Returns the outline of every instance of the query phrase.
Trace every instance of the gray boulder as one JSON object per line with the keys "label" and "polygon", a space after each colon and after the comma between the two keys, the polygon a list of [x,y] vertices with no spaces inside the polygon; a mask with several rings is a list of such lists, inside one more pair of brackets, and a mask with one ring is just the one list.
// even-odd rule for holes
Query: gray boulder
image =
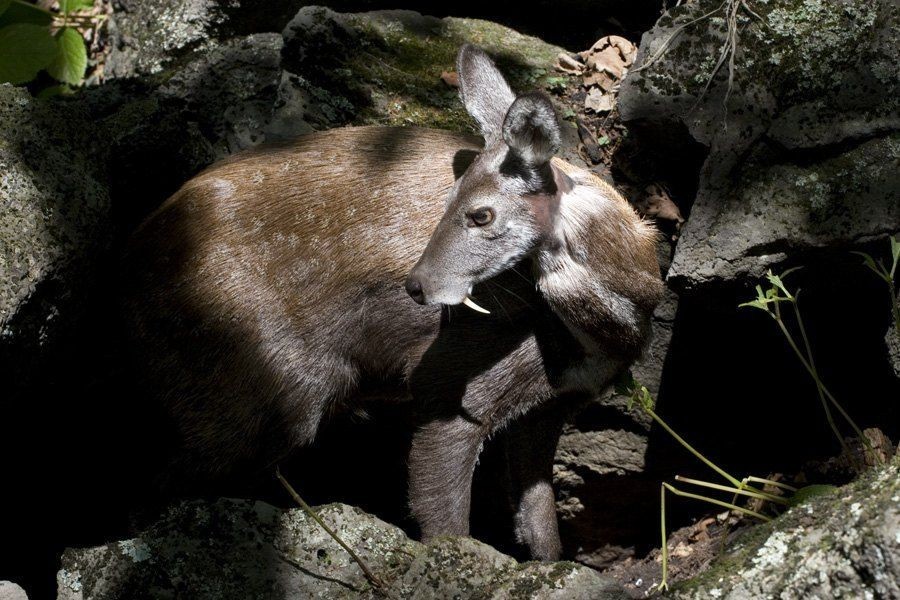
{"label": "gray boulder", "polygon": [[386,587],[375,591],[351,557],[300,509],[282,510],[261,502],[225,499],[213,502],[193,501],[175,506],[139,537],[93,548],[65,550],[57,577],[59,600],[84,600],[95,598],[152,597],[231,598],[438,598],[540,598],[611,599],[627,598],[618,586],[588,568],[571,563],[520,563],[471,538],[440,538],[425,545],[408,539],[401,530],[355,508],[335,503],[319,509],[320,516],[355,550]]}
{"label": "gray boulder", "polygon": [[754,16],[740,9],[737,14],[738,33],[733,73],[727,61],[717,73],[713,69],[727,32],[725,14],[715,9],[720,4],[711,0],[686,4],[668,12],[642,40],[635,66],[622,85],[618,106],[625,121],[644,123],[661,131],[680,127],[709,149],[688,223],[683,231],[668,279],[677,290],[688,290],[759,274],[784,260],[787,253],[833,246],[854,246],[900,230],[900,194],[896,172],[896,131],[900,130],[900,88],[896,76],[896,50],[900,41],[895,4],[887,0],[868,3],[851,1],[804,3],[786,0],[758,3]]}
{"label": "gray boulder", "polygon": [[0,600],[28,600],[27,594],[25,592],[19,585],[8,581],[0,581]]}
{"label": "gray boulder", "polygon": [[101,169],[90,158],[97,145],[84,107],[38,102],[25,90],[0,84],[0,204],[4,207],[0,219],[0,354],[10,375],[5,379],[14,386],[25,387],[33,375],[36,363],[47,347],[72,326],[80,313],[79,297],[91,286],[95,276],[97,258],[110,243],[109,214],[110,200]]}
{"label": "gray boulder", "polygon": [[900,134],[892,134],[856,144],[848,150],[805,164],[798,164],[795,158],[776,160],[765,148],[757,148],[736,171],[737,181],[731,189],[698,197],[679,243],[669,275],[670,282],[677,287],[692,288],[716,282],[762,277],[768,269],[786,260],[790,254],[803,249],[846,247],[879,239],[900,230],[900,171],[896,167],[896,149],[900,143]]}
{"label": "gray boulder", "polygon": [[105,76],[118,78],[155,75],[203,55],[223,41],[255,33],[278,32],[302,4],[301,0],[159,0],[150,2],[139,0],[114,0],[112,13],[109,24],[110,52],[105,65]]}
{"label": "gray boulder", "polygon": [[[287,73],[279,92],[279,101],[269,133],[274,137],[288,136],[296,133],[348,124],[414,125],[461,131],[475,131],[474,121],[464,112],[456,89],[441,80],[442,72],[455,70],[455,58],[460,46],[467,42],[479,45],[494,57],[516,91],[528,91],[545,87],[553,73],[553,65],[560,48],[492,22],[449,17],[441,19],[409,11],[396,10],[359,13],[338,13],[324,7],[308,6],[301,9],[284,29],[283,67]],[[577,154],[578,136],[573,122],[564,120],[564,157],[581,162]],[[556,98],[558,112],[565,114],[567,107]]]}
{"label": "gray boulder", "polygon": [[852,484],[823,496],[816,497],[790,510],[773,522],[750,529],[729,544],[720,557],[712,563],[708,570],[696,578],[676,585],[669,596],[680,600],[718,598],[724,600],[745,600],[776,597],[785,600],[845,598],[900,598],[900,459],[895,459],[892,465],[868,473]]}

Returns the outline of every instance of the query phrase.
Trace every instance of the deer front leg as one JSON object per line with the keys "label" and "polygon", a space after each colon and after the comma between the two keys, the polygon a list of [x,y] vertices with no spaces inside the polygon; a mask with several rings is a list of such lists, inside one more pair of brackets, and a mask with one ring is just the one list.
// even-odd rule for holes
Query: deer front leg
{"label": "deer front leg", "polygon": [[527,547],[532,558],[540,560],[558,560],[561,552],[561,544],[559,536],[554,491],[552,485],[552,471],[553,461],[562,426],[562,418],[548,410],[540,410],[513,424],[506,438],[506,452],[515,512],[514,519],[516,540]]}
{"label": "deer front leg", "polygon": [[423,541],[439,535],[468,535],[472,477],[478,455],[485,436],[483,427],[460,416],[454,416],[429,421],[418,430],[413,438],[409,461],[410,503],[413,515],[420,525]]}

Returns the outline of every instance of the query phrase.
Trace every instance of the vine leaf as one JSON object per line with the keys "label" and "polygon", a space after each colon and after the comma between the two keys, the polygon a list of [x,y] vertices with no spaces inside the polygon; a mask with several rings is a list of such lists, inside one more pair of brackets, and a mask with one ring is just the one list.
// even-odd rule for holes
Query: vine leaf
{"label": "vine leaf", "polygon": [[0,16],[4,13],[11,3],[12,0],[0,0]]}
{"label": "vine leaf", "polygon": [[30,81],[53,61],[57,53],[57,44],[46,27],[28,23],[21,23],[6,26],[0,29],[0,83],[22,84]]}
{"label": "vine leaf", "polygon": [[53,18],[51,13],[35,5],[24,2],[11,2],[5,11],[0,11],[0,29],[8,25],[27,23],[38,25],[47,26],[51,24]]}
{"label": "vine leaf", "polygon": [[64,14],[69,14],[69,13],[92,8],[94,3],[94,0],[59,0],[60,12]]}
{"label": "vine leaf", "polygon": [[78,85],[83,79],[87,66],[87,53],[83,37],[75,28],[65,27],[57,34],[56,40],[58,48],[56,56],[47,68],[48,73],[57,80],[72,85]]}

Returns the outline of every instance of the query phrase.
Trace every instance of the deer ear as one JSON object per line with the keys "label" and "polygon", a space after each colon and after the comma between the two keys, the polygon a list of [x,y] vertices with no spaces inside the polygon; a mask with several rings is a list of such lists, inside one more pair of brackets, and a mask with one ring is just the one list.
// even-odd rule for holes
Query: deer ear
{"label": "deer ear", "polygon": [[478,122],[482,135],[486,138],[499,134],[507,111],[515,99],[515,95],[500,72],[486,53],[475,46],[465,44],[460,49],[457,59],[457,69],[461,99],[468,113]]}
{"label": "deer ear", "polygon": [[547,163],[557,152],[561,143],[561,133],[556,114],[551,102],[546,96],[537,92],[521,95],[512,103],[505,117],[502,129],[503,138],[507,145],[528,165],[537,166]]}

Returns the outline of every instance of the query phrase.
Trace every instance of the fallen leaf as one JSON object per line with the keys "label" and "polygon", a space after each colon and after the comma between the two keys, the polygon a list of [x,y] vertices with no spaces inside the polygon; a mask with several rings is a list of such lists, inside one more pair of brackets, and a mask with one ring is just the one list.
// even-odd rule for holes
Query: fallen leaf
{"label": "fallen leaf", "polygon": [[677,205],[673,202],[669,193],[663,185],[654,183],[646,186],[635,204],[637,209],[642,215],[663,220],[671,221],[675,223],[676,231],[680,231],[681,226],[685,221]]}
{"label": "fallen leaf", "polygon": [[556,64],[555,66],[557,70],[572,74],[581,74],[585,69],[585,65],[568,54],[563,52],[558,54]]}
{"label": "fallen leaf", "polygon": [[584,82],[586,86],[600,85],[606,91],[611,90],[614,84],[624,76],[629,66],[633,63],[637,50],[635,46],[626,39],[618,36],[607,36],[597,41],[589,50],[579,53],[584,62]]}
{"label": "fallen leaf", "polygon": [[585,109],[598,113],[611,111],[614,106],[614,98],[612,94],[604,94],[603,91],[597,88],[592,88],[586,97],[584,103]]}
{"label": "fallen leaf", "polygon": [[609,92],[614,88],[618,79],[606,72],[593,71],[583,75],[583,84],[587,87],[597,86],[604,92]]}
{"label": "fallen leaf", "polygon": [[443,71],[440,77],[443,82],[447,85],[455,88],[459,87],[459,81],[458,74],[454,71]]}

